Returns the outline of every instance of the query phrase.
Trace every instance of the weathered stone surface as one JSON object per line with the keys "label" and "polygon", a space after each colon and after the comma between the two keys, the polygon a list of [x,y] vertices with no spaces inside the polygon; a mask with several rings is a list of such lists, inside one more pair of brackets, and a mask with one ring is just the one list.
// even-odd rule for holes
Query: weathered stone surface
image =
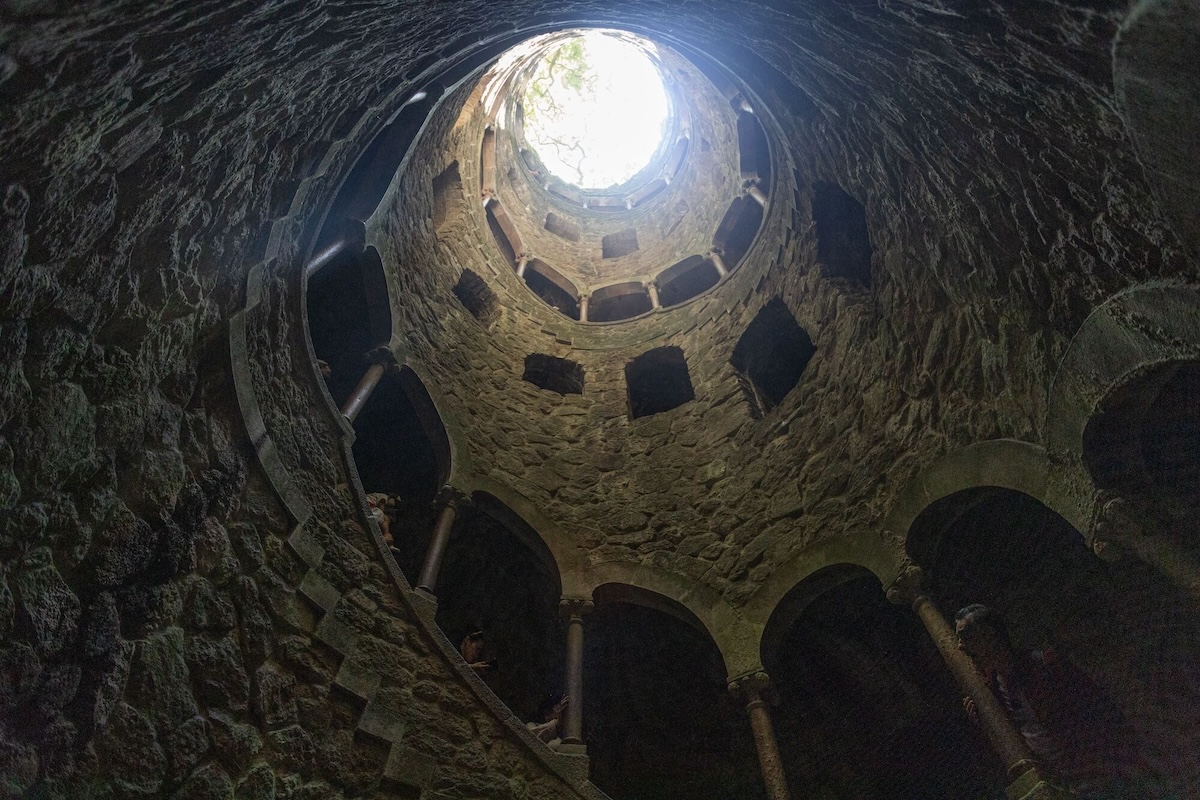
{"label": "weathered stone surface", "polygon": [[129,695],[131,701],[147,711],[155,721],[155,726],[161,736],[199,713],[191,692],[188,667],[184,654],[185,646],[183,630],[173,627],[143,642],[130,674]]}
{"label": "weathered stone surface", "polygon": [[[779,81],[756,92],[780,127],[770,135],[778,159],[759,241],[736,272],[696,303],[621,325],[582,328],[554,314],[498,260],[477,200],[480,133],[450,109],[433,115],[398,190],[372,222],[411,363],[427,380],[456,439],[455,470],[519,494],[581,563],[633,563],[743,603],[804,548],[841,537],[873,548],[879,523],[911,477],[947,450],[992,437],[1041,442],[1055,363],[1097,302],[1137,282],[1198,278],[1162,219],[1184,219],[1140,161],[1162,163],[1153,126],[1117,116],[1122,103],[1171,110],[1180,96],[1139,75],[1174,74],[1164,53],[1129,53],[1144,37],[1123,37],[1117,76],[1110,60],[1124,5],[876,3],[779,5],[765,2],[646,5],[620,1],[567,3],[554,14],[662,31],[746,75],[775,70]],[[309,638],[318,620],[294,593],[304,569],[283,545],[295,524],[261,465],[275,457],[312,508],[307,523],[329,544],[321,573],[340,590],[390,588],[373,543],[352,522],[338,427],[306,356],[295,276],[344,175],[427,68],[545,14],[545,3],[400,4],[382,16],[375,7],[234,3],[216,9],[169,2],[156,11],[22,0],[7,3],[0,68],[5,154],[0,223],[0,533],[0,718],[35,707],[43,680],[68,689],[80,673],[78,696],[48,719],[13,731],[6,780],[35,797],[39,770],[72,772],[71,754],[90,742],[109,756],[79,783],[96,796],[164,795],[166,736],[208,705],[250,710],[247,674],[274,662],[301,682],[295,689],[324,733],[344,711],[326,692],[342,656]],[[729,362],[731,347],[766,300],[781,297],[818,347],[799,385],[762,419],[753,419]],[[445,688],[459,681],[426,634],[390,625],[391,608],[361,605],[351,625],[398,648],[392,679],[443,686],[444,700],[413,707],[428,753],[455,753],[489,712]],[[814,183],[834,181],[863,203],[875,251],[869,288],[829,277],[811,224]],[[683,347],[697,394],[689,405],[630,422],[622,363],[657,344]],[[452,796],[566,796],[572,792],[501,729],[486,773],[443,779],[437,791]],[[585,395],[562,402],[523,385],[516,365],[530,352],[576,357],[589,376]],[[485,275],[504,309],[489,329],[464,316],[450,290],[464,266]],[[450,235],[431,224],[431,178],[459,159],[465,208]],[[246,373],[231,379],[230,316],[248,300],[246,271],[258,264],[263,278],[246,321]],[[335,797],[342,789],[329,774],[280,783],[280,794]],[[192,564],[221,599],[199,614],[185,590]],[[285,735],[262,756],[284,771],[295,750]],[[227,797],[230,779],[214,767],[195,783]],[[267,433],[245,430],[241,414],[253,396]],[[1167,39],[1186,43],[1187,26],[1168,26]],[[394,652],[368,644],[372,664]]]}
{"label": "weathered stone surface", "polygon": [[244,771],[259,753],[264,745],[257,729],[252,725],[240,722],[230,714],[217,710],[209,712],[209,727],[214,747],[219,759],[234,775]]}
{"label": "weathered stone surface", "polygon": [[299,725],[291,725],[284,728],[272,731],[267,735],[274,752],[275,758],[288,768],[307,775],[312,768],[316,752],[311,736]]}
{"label": "weathered stone surface", "polygon": [[269,729],[285,724],[295,722],[297,710],[294,696],[295,678],[278,665],[271,663],[265,663],[254,672],[253,703],[253,710],[260,723]]}
{"label": "weathered stone surface", "polygon": [[234,605],[224,593],[217,590],[209,580],[201,578],[192,581],[185,605],[189,629],[195,632],[222,632],[230,630],[234,627],[236,620]]}
{"label": "weathered stone surface", "polygon": [[242,711],[247,709],[249,694],[249,679],[242,662],[242,654],[236,639],[230,635],[199,634],[190,638],[185,651],[188,668],[198,699],[214,708]]}
{"label": "weathered stone surface", "polygon": [[115,709],[106,732],[96,740],[96,750],[107,773],[111,775],[117,786],[127,791],[139,794],[151,794],[157,791],[162,784],[166,774],[167,760],[158,742],[151,722],[130,705],[122,703]]}
{"label": "weathered stone surface", "polygon": [[240,780],[236,787],[236,800],[273,800],[276,796],[276,781],[274,773],[269,764],[260,762],[248,771],[245,777]]}
{"label": "weathered stone surface", "polygon": [[171,784],[176,784],[183,780],[200,761],[211,747],[208,729],[208,722],[203,716],[196,716],[186,721],[168,733],[162,740],[162,747],[169,763],[168,779]]}
{"label": "weathered stone surface", "polygon": [[172,796],[174,800],[232,800],[234,788],[232,781],[227,773],[217,764],[210,763],[204,765],[191,774],[180,789]]}
{"label": "weathered stone surface", "polygon": [[43,551],[31,558],[25,567],[16,576],[16,594],[33,627],[35,643],[41,655],[56,654],[73,641],[76,635],[81,610],[78,598],[70,589],[62,577],[49,561],[50,555],[48,551]]}

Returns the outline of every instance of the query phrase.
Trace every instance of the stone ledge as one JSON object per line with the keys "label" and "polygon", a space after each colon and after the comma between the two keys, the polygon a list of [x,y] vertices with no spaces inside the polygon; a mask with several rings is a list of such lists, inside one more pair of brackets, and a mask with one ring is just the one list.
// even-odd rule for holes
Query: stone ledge
{"label": "stone ledge", "polygon": [[312,602],[326,614],[334,608],[341,596],[340,592],[326,579],[314,569],[310,569],[303,578],[298,589],[301,594]]}

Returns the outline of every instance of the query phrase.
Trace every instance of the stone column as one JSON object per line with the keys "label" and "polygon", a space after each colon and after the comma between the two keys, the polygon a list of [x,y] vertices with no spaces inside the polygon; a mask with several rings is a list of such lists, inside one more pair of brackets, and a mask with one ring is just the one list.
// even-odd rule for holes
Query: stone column
{"label": "stone column", "polygon": [[356,387],[342,406],[341,413],[348,421],[353,422],[366,404],[381,379],[386,372],[399,370],[394,355],[388,347],[382,346],[372,350],[366,357],[371,363]]}
{"label": "stone column", "polygon": [[716,269],[719,275],[719,279],[722,279],[728,275],[729,271],[723,259],[722,253],[718,250],[714,249],[709,252],[709,259]]}
{"label": "stone column", "polygon": [[768,708],[762,694],[770,691],[769,679],[766,673],[758,672],[735,679],[729,685],[730,692],[746,700],[746,708],[750,721],[768,798],[772,800],[789,800],[790,795]]}
{"label": "stone column", "polygon": [[588,322],[588,316],[589,294],[581,294],[579,298],[579,321],[584,322]]}
{"label": "stone column", "polygon": [[519,278],[523,278],[530,259],[528,255],[522,254],[518,257],[518,262],[516,266],[516,274]]}
{"label": "stone column", "polygon": [[766,195],[757,184],[752,184],[746,188],[746,193],[763,207],[765,207],[767,203],[767,197]]}
{"label": "stone column", "polygon": [[1010,784],[1005,791],[1010,800],[1068,798],[1069,794],[1045,782],[1031,752],[1020,732],[988,685],[972,659],[959,649],[956,632],[925,592],[923,571],[919,567],[910,564],[904,568],[886,593],[892,603],[910,605],[921,621],[963,692],[974,702],[980,726],[993,749],[1004,763]]}
{"label": "stone column", "polygon": [[450,486],[445,486],[439,495],[439,499],[443,504],[436,521],[433,537],[425,556],[417,584],[417,588],[433,594],[452,531],[459,512],[469,501],[464,495]]}
{"label": "stone column", "polygon": [[1097,515],[1092,542],[1093,551],[1104,560],[1115,560],[1126,554],[1131,554],[1161,573],[1182,590],[1194,598],[1200,599],[1200,563],[1174,539],[1162,534],[1148,533],[1139,519],[1145,519],[1153,512],[1137,508],[1125,498],[1114,498],[1104,503]]}
{"label": "stone column", "polygon": [[650,281],[645,284],[645,286],[650,299],[653,311],[661,308],[661,303],[659,295],[658,287],[655,281]]}
{"label": "stone column", "polygon": [[349,218],[341,222],[340,231],[335,240],[318,252],[314,254],[304,268],[305,278],[310,278],[325,267],[344,251],[348,251],[360,256],[365,245],[365,224],[360,220]]}
{"label": "stone column", "polygon": [[560,613],[566,624],[567,653],[566,672],[566,692],[569,698],[561,738],[564,745],[582,746],[583,718],[583,617],[594,609],[594,603],[590,600],[579,598],[565,598],[560,603]]}

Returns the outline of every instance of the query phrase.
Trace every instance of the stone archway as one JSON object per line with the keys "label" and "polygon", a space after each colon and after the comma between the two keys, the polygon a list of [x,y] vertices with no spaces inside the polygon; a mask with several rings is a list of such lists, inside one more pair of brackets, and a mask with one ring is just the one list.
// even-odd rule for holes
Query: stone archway
{"label": "stone archway", "polygon": [[727,670],[717,646],[703,622],[681,604],[641,586],[610,582],[595,587],[595,609],[586,619],[584,667],[585,729],[593,783],[613,797],[636,797],[648,800],[688,800],[695,797],[762,797],[763,786],[750,729],[740,703],[727,690]]}
{"label": "stone archway", "polygon": [[1003,771],[962,712],[960,696],[934,645],[913,613],[888,601],[878,577],[860,565],[834,564],[817,571],[794,586],[775,609],[764,633],[763,659],[781,701],[774,712],[782,756],[794,791],[798,797],[851,797],[874,800],[953,800],[966,796],[983,796],[1005,783]]}
{"label": "stone archway", "polygon": [[[928,595],[948,620],[969,603],[985,603],[1003,618],[1017,652],[1053,649],[1058,657],[1076,666],[1097,687],[1092,694],[1114,741],[1119,740],[1125,753],[1117,763],[1110,752],[1096,758],[1118,767],[1121,796],[1170,797],[1192,794],[1200,777],[1200,760],[1179,753],[1196,753],[1200,730],[1194,722],[1200,698],[1191,688],[1196,682],[1197,643],[1190,631],[1194,604],[1180,598],[1171,583],[1135,559],[1112,565],[1096,558],[1076,527],[1032,495],[997,486],[977,486],[949,494],[928,505],[913,521],[907,537],[909,551],[926,573]],[[1079,745],[1102,753],[1100,742]]]}
{"label": "stone archway", "polygon": [[[1089,316],[1065,352],[1050,389],[1045,430],[1046,453],[1053,466],[1047,482],[1046,502],[1074,524],[1089,542],[1096,542],[1098,526],[1106,527],[1099,541],[1131,539],[1121,530],[1138,524],[1129,514],[1111,505],[1112,491],[1105,493],[1088,471],[1088,458],[1096,469],[1097,455],[1085,456],[1085,437],[1097,434],[1097,425],[1088,435],[1089,425],[1108,408],[1119,406],[1129,400],[1129,392],[1145,379],[1172,365],[1200,360],[1200,289],[1192,286],[1156,283],[1133,287],[1109,299]],[[1174,547],[1157,545],[1139,550],[1139,555],[1172,576],[1177,583],[1196,592],[1196,565]]]}

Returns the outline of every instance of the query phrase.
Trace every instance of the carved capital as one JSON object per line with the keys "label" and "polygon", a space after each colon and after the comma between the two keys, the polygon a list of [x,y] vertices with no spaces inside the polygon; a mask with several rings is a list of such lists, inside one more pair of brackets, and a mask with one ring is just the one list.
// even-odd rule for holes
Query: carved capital
{"label": "carved capital", "polygon": [[560,601],[559,610],[561,619],[564,623],[582,619],[586,615],[592,612],[595,607],[592,600],[584,598],[564,598]]}
{"label": "carved capital", "polygon": [[886,594],[888,601],[898,605],[911,605],[920,597],[925,595],[924,574],[922,569],[909,560],[901,569],[899,573],[887,590]]}
{"label": "carved capital", "polygon": [[400,367],[396,356],[389,346],[385,345],[380,345],[369,351],[366,355],[367,363],[384,365],[386,371],[391,372],[398,371]]}
{"label": "carved capital", "polygon": [[434,505],[439,509],[446,506],[453,507],[456,512],[461,513],[471,508],[472,502],[469,497],[459,490],[452,486],[447,484],[439,491],[434,500]]}
{"label": "carved capital", "polygon": [[1140,523],[1136,521],[1137,517],[1143,516],[1135,506],[1125,498],[1116,497],[1102,500],[1095,514],[1093,528],[1093,547],[1096,542],[1107,543],[1127,544],[1146,533]]}
{"label": "carved capital", "polygon": [[775,693],[768,674],[763,670],[740,676],[731,680],[728,685],[728,690],[734,695],[748,702],[764,699],[774,703]]}

